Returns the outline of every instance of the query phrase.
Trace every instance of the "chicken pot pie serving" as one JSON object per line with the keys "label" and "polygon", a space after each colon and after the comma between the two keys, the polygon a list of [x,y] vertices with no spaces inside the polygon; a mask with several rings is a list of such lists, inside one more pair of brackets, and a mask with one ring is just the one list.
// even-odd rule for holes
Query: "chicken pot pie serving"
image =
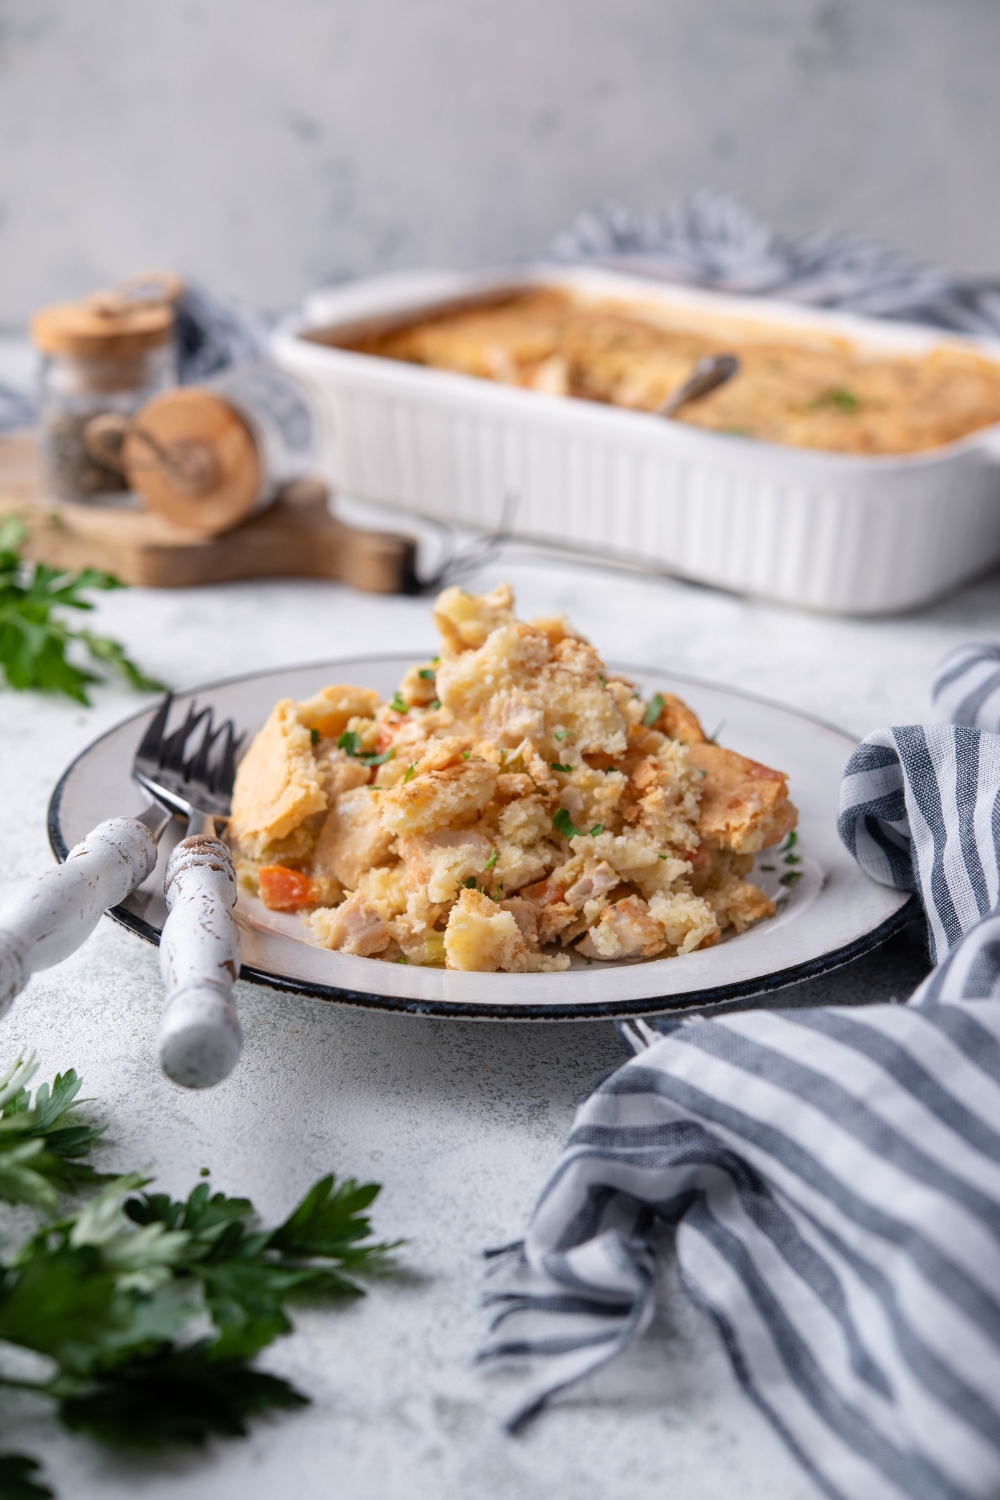
{"label": "chicken pot pie serving", "polygon": [[644,701],[630,682],[606,670],[597,652],[560,617],[518,622],[508,585],[480,597],[449,587],[436,601],[433,614],[441,635],[440,656],[409,670],[389,703],[368,688],[332,684],[307,702],[279,701],[238,767],[229,830],[241,883],[273,910],[301,912],[315,943],[345,953],[467,971],[539,972],[567,969],[569,946],[590,962],[687,954],[775,914],[775,904],[747,878],[756,852],[782,841],[798,821],[783,774],[714,744],[684,702],[663,694]]}

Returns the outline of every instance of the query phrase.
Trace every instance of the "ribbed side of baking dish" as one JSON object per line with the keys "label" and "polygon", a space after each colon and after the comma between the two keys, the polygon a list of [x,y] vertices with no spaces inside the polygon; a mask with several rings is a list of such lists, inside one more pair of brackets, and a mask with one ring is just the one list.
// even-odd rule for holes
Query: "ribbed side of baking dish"
{"label": "ribbed side of baking dish", "polygon": [[[493,530],[505,517],[515,534],[644,562],[701,582],[812,609],[850,613],[892,612],[925,603],[1000,560],[1000,468],[996,427],[923,455],[872,458],[764,444],[602,405],[528,391],[334,348],[302,337],[303,332],[423,309],[513,281],[515,277],[418,275],[358,283],[311,298],[300,321],[278,334],[274,354],[313,390],[323,435],[323,466],[341,492],[439,519]],[[522,273],[516,277],[662,303],[711,311],[841,334],[881,351],[922,352],[942,343],[971,342],[868,320],[671,287],[661,289],[625,276],[560,270]],[[995,359],[999,351],[983,344],[973,346]]]}

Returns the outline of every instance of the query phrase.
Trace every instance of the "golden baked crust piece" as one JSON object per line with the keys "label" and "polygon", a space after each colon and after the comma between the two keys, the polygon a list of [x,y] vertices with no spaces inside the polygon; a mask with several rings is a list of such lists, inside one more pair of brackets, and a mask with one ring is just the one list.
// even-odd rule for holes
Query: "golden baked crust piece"
{"label": "golden baked crust piece", "polygon": [[312,815],[325,809],[327,800],[313,753],[312,733],[301,723],[296,703],[285,698],[276,705],[239,765],[233,793],[229,834],[247,855],[257,858],[268,845],[278,842]]}
{"label": "golden baked crust piece", "polygon": [[779,843],[797,824],[798,811],[789,800],[785,774],[706,741],[688,746],[689,763],[705,773],[699,810],[698,831],[702,839],[712,846],[742,854],[752,854]]}
{"label": "golden baked crust piece", "polygon": [[780,842],[798,824],[797,808],[789,801],[786,775],[711,742],[706,737],[696,714],[680,699],[672,695],[662,695],[663,706],[656,723],[657,730],[687,745],[688,764],[704,773],[697,826],[700,837],[711,846],[741,854],[753,854]]}

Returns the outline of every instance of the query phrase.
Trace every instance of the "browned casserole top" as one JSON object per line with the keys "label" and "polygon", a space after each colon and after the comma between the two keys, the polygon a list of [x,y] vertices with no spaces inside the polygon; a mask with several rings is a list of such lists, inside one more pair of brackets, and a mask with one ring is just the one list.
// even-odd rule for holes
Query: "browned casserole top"
{"label": "browned casserole top", "polygon": [[336,341],[341,347],[560,395],[567,395],[642,411],[653,409],[688,377],[695,362],[709,353],[731,352],[740,356],[741,370],[724,387],[682,409],[676,420],[734,435],[788,445],[863,454],[901,454],[934,448],[1000,420],[1000,365],[954,345],[914,356],[868,352],[848,340],[804,331],[799,337],[773,325],[705,320],[701,326],[683,327],[684,318],[635,304],[581,301],[557,290],[541,288],[452,309],[406,324]]}

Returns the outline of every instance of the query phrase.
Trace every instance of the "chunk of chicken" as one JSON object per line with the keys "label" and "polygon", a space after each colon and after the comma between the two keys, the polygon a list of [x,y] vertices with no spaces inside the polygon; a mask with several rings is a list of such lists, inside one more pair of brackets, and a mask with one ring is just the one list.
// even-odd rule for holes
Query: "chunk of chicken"
{"label": "chunk of chicken", "polygon": [[337,798],[321,829],[314,854],[313,867],[316,872],[335,876],[347,890],[353,890],[362,874],[388,860],[394,835],[384,827],[380,819],[378,803],[381,797],[387,795],[363,786],[343,793]]}
{"label": "chunk of chicken", "polygon": [[641,898],[633,895],[624,898],[605,908],[599,920],[576,947],[581,956],[603,960],[617,960],[639,956],[650,957],[667,947],[662,929],[650,914],[649,909]]}
{"label": "chunk of chicken", "polygon": [[313,912],[307,920],[318,943],[324,947],[357,956],[370,956],[384,950],[391,940],[391,933],[388,925],[375,907],[357,893],[335,908],[320,908]]}

